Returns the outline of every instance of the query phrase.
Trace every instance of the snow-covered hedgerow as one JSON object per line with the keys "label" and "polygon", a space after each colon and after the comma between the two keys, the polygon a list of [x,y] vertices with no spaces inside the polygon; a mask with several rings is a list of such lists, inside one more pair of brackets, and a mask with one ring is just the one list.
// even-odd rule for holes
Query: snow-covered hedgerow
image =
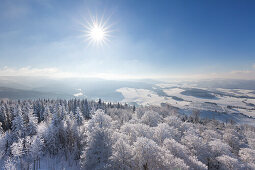
{"label": "snow-covered hedgerow", "polygon": [[177,109],[169,105],[140,107],[135,107],[127,105],[108,103],[73,99],[75,100],[54,100],[0,101],[0,169],[97,169],[141,169],[145,170],[154,169],[195,169],[255,169],[255,128],[251,126],[219,122],[214,120],[201,120],[195,113],[190,117],[179,114]]}

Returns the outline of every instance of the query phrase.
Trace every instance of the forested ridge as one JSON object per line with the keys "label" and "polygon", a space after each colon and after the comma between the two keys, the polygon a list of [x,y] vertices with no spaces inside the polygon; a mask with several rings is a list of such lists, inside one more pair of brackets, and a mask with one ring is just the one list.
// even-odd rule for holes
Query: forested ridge
{"label": "forested ridge", "polygon": [[18,169],[121,169],[155,170],[158,169],[164,170],[173,169],[192,169],[196,170],[203,169],[255,169],[255,128],[252,126],[235,124],[231,122],[225,123],[214,120],[200,119],[198,115],[199,111],[195,111],[191,116],[186,116],[179,113],[178,108],[165,104],[159,107],[153,106],[140,106],[136,107],[125,104],[115,103],[115,104],[98,101],[90,101],[77,99],[69,100],[4,100],[0,101],[0,168],[9,170]]}

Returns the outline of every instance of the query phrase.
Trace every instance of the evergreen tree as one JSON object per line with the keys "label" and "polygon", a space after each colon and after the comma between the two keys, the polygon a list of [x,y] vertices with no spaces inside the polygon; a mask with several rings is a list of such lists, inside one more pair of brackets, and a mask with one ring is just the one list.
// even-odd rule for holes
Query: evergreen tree
{"label": "evergreen tree", "polygon": [[27,119],[25,122],[25,128],[26,136],[32,136],[37,134],[38,118],[33,114],[33,110],[30,108],[25,109],[27,110],[24,114]]}
{"label": "evergreen tree", "polygon": [[17,141],[17,139],[25,136],[25,132],[26,132],[25,130],[23,117],[22,114],[21,108],[19,105],[18,108],[17,107],[14,114],[14,118],[12,122],[12,133],[15,141],[16,139]]}

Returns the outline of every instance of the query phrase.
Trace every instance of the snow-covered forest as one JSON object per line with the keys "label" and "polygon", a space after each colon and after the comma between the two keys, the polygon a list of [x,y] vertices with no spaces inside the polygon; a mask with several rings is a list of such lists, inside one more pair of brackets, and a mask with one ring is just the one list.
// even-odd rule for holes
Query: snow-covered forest
{"label": "snow-covered forest", "polygon": [[153,106],[141,107],[143,106],[136,107],[125,104],[118,104],[105,103],[100,100],[96,102],[92,101],[73,99],[75,100],[52,100],[0,101],[0,163],[1,169],[13,170],[14,169],[90,169],[139,169],[143,170],[158,169],[193,169],[197,170],[202,169],[255,169],[255,128],[251,126],[234,124],[233,122],[225,123],[213,120],[203,120],[199,118],[199,111],[194,111],[192,115],[188,117],[178,113],[178,109],[166,104],[159,107]]}

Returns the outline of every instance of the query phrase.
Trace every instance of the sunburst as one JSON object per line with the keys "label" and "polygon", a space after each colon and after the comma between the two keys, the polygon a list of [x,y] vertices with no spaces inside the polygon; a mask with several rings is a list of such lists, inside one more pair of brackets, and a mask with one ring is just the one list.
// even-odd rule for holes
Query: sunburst
{"label": "sunburst", "polygon": [[85,23],[87,24],[81,24],[83,25],[83,29],[84,35],[89,43],[90,44],[96,45],[100,45],[100,46],[104,45],[108,42],[109,42],[110,35],[111,31],[111,25],[110,25],[107,23],[109,19],[109,18],[105,20],[104,21],[104,17],[101,17],[101,19],[98,19],[98,17],[90,17],[90,20]]}

